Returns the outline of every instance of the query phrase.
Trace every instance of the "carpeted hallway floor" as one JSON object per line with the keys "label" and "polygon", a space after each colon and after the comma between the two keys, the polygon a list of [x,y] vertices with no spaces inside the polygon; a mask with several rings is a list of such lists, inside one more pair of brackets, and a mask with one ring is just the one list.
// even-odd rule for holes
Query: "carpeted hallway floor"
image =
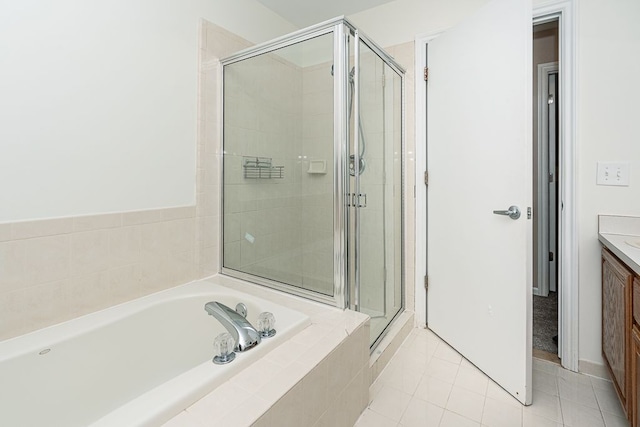
{"label": "carpeted hallway floor", "polygon": [[548,297],[543,297],[534,295],[533,308],[533,347],[550,353],[557,354],[558,350],[557,343],[553,341],[553,336],[558,335],[558,296],[557,292],[550,292]]}

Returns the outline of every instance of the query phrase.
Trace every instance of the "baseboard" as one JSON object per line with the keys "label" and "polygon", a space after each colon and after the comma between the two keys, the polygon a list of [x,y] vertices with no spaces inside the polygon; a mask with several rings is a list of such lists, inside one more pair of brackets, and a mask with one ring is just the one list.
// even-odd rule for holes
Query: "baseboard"
{"label": "baseboard", "polygon": [[605,365],[603,364],[585,360],[579,360],[578,364],[578,368],[579,372],[585,374],[600,378],[607,380],[610,380],[610,376],[608,371]]}

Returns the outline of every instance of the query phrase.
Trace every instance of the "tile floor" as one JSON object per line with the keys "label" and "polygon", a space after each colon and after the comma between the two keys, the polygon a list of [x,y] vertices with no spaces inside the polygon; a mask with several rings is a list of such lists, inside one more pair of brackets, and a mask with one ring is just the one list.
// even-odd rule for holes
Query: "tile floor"
{"label": "tile floor", "polygon": [[628,426],[610,381],[571,372],[551,362],[534,359],[533,384],[533,404],[527,407],[523,406],[428,329],[414,329],[370,389],[370,402],[354,427],[468,427],[529,427],[538,426],[607,427]]}

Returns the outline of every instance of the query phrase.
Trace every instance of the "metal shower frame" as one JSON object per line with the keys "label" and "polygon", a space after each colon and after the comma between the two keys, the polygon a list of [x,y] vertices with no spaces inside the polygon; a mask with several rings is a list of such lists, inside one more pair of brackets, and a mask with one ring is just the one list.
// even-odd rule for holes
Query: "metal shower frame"
{"label": "metal shower frame", "polygon": [[[348,286],[348,234],[349,216],[348,202],[349,190],[349,139],[350,129],[348,108],[349,48],[349,36],[354,38],[355,93],[353,102],[356,120],[359,114],[359,53],[361,40],[370,49],[401,78],[401,140],[402,154],[401,158],[402,192],[401,199],[402,267],[401,299],[404,308],[405,262],[404,258],[405,168],[405,69],[375,43],[360,31],[344,17],[338,17],[243,50],[221,60],[220,74],[221,88],[224,89],[224,66],[228,65],[309,40],[324,35],[333,33],[334,93],[334,223],[333,232],[334,254],[334,295],[330,296],[223,267],[223,239],[220,239],[220,259],[221,273],[276,289],[312,300],[343,308],[353,307],[359,311],[360,297],[359,261],[355,263],[354,301],[351,301],[351,291]],[[354,127],[354,153],[359,153],[359,126]],[[360,250],[359,232],[355,232],[354,247],[356,261]],[[356,208],[355,213],[356,231],[360,229],[360,209]],[[359,188],[359,162],[355,161],[356,188]],[[223,101],[219,107],[224,118]],[[222,214],[220,230],[224,230]],[[223,166],[223,160],[221,155],[220,170]],[[220,135],[221,141],[223,129],[221,125]]]}

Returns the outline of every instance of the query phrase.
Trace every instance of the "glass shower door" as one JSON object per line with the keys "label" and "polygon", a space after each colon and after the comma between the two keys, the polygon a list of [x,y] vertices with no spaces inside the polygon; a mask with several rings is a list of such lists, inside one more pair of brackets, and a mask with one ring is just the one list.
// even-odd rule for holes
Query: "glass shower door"
{"label": "glass shower door", "polygon": [[356,309],[371,316],[371,345],[376,343],[385,329],[402,308],[402,105],[402,78],[397,72],[384,62],[374,49],[370,48],[365,41],[359,40],[359,48],[355,96],[356,110],[361,113],[351,121],[352,137],[350,160],[353,217],[355,225],[353,251]]}

